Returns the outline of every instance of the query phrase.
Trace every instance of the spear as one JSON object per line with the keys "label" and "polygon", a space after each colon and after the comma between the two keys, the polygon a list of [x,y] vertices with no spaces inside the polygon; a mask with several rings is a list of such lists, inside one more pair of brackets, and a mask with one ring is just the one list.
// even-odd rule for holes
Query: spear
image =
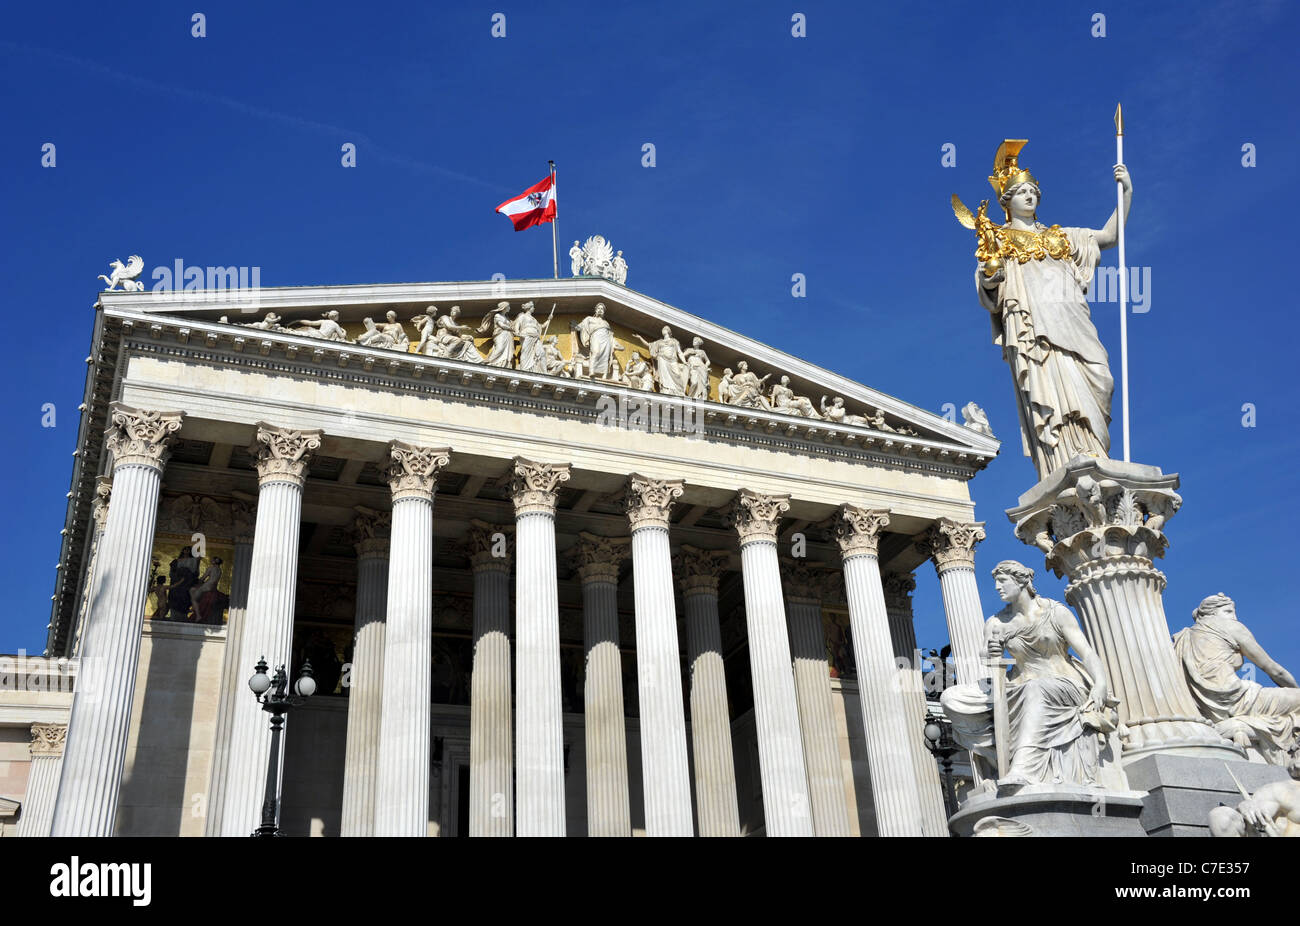
{"label": "spear", "polygon": [[[1123,462],[1130,462],[1129,417],[1128,362],[1127,327],[1127,281],[1124,230],[1125,225],[1123,187],[1122,183],[1117,180],[1118,262],[1119,268],[1120,316],[1121,350]],[[1122,107],[1118,102],[1114,118],[1116,128],[1117,164],[1123,164],[1123,126]]]}

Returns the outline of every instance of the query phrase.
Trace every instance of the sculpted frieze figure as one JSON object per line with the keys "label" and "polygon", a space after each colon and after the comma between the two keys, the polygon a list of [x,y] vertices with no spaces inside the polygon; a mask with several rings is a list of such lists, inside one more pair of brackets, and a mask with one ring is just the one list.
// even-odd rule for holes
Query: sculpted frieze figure
{"label": "sculpted frieze figure", "polygon": [[435,320],[436,332],[434,338],[433,355],[471,363],[483,363],[484,359],[475,344],[472,327],[459,323],[460,307],[457,305],[450,308],[446,314]]}
{"label": "sculpted frieze figure", "polygon": [[[242,323],[233,323],[254,329],[290,333],[289,330],[281,325],[282,317],[276,313],[268,311],[264,317],[257,321]],[[227,316],[222,316],[220,321],[224,323],[229,323]]]}
{"label": "sculpted frieze figure", "polygon": [[505,368],[509,368],[512,364],[514,352],[514,326],[509,317],[510,303],[503,301],[485,315],[477,330],[477,334],[486,334],[491,331],[491,348],[485,362],[488,366]]}
{"label": "sculpted frieze figure", "polygon": [[334,341],[344,342],[348,340],[345,331],[338,321],[339,313],[335,310],[329,310],[318,320],[307,319],[293,322],[294,326],[306,326],[293,331],[297,334]]}
{"label": "sculpted frieze figure", "polygon": [[[772,374],[767,374],[760,378],[749,370],[747,361],[741,360],[737,365],[738,372],[730,378],[727,396],[723,401],[741,407],[771,410],[771,404],[763,393],[763,385]],[[720,399],[723,391],[720,386]]]}
{"label": "sculpted frieze figure", "polygon": [[[1040,597],[1033,585],[1034,571],[1015,561],[1002,561],[993,569],[998,595],[1008,604],[985,623],[985,642],[988,659],[1001,660],[1004,649],[1011,654],[1015,667],[1006,675],[1005,692],[1010,741],[1006,746],[1009,765],[1002,784],[1063,784],[1098,788],[1104,735],[1116,731],[1118,720],[1102,661],[1085,636],[1072,612],[1064,604]],[[998,780],[994,737],[993,696],[981,684],[967,683],[946,688],[940,698],[958,742],[970,750],[977,782]]]}
{"label": "sculpted frieze figure", "polygon": [[824,419],[836,423],[865,426],[870,423],[864,416],[847,413],[842,397],[836,396],[828,406],[826,396],[822,396],[819,404]]}
{"label": "sculpted frieze figure", "polygon": [[796,395],[793,389],[789,387],[790,377],[782,374],[778,385],[774,386],[769,401],[774,410],[796,416],[817,419],[822,418],[814,408],[811,401],[808,397]]}
{"label": "sculpted frieze figure", "polygon": [[380,326],[381,330],[391,338],[393,348],[407,353],[409,346],[409,339],[402,324],[398,321],[396,312],[390,309],[386,314],[386,322]]}
{"label": "sculpted frieze figure", "polygon": [[703,347],[704,341],[699,337],[693,337],[692,346],[682,351],[687,366],[685,381],[685,393],[688,397],[696,399],[707,399],[709,395],[709,385],[710,361],[708,356]]}
{"label": "sculpted frieze figure", "polygon": [[106,285],[106,291],[114,291],[119,284],[125,292],[143,292],[144,284],[136,279],[143,270],[143,262],[141,257],[137,255],[131,255],[125,265],[119,260],[115,259],[109,264],[112,269],[110,276],[98,275],[98,279],[103,280]]}
{"label": "sculpted frieze figure", "polygon": [[551,375],[562,376],[568,376],[567,364],[558,345],[558,335],[547,335],[543,340],[540,347],[541,358],[540,362],[541,371]]}
{"label": "sculpted frieze figure", "polygon": [[623,382],[632,388],[647,391],[654,391],[654,379],[653,372],[644,357],[639,352],[631,352],[623,378]]}
{"label": "sculpted frieze figure", "polygon": [[684,396],[686,391],[686,361],[679,343],[672,335],[671,329],[665,325],[661,330],[661,338],[652,342],[647,340],[639,334],[633,335],[648,349],[650,359],[655,375],[655,382],[661,395]]}
{"label": "sculpted frieze figure", "polygon": [[609,379],[615,343],[611,327],[605,317],[606,308],[603,303],[597,303],[591,314],[570,328],[577,340],[574,351],[575,365],[574,374],[575,378]]}
{"label": "sculpted frieze figure", "polygon": [[[1017,162],[1025,140],[1007,140],[999,147],[990,181],[1007,216],[1007,223],[997,227],[987,216],[987,200],[974,216],[954,195],[952,204],[960,223],[975,230],[978,236],[976,286],[980,303],[989,311],[993,336],[1013,374],[1025,454],[1032,458],[1041,479],[1077,455],[1108,457],[1110,409],[1113,387],[1107,353],[1091,320],[1086,294],[1102,250],[1116,245],[1119,217],[1113,213],[1103,228],[1044,226],[1035,215],[1042,196],[1037,180]],[[1113,177],[1122,187],[1125,216],[1131,203],[1132,183],[1123,164],[1114,166]]]}
{"label": "sculpted frieze figure", "polygon": [[972,401],[967,403],[962,409],[963,425],[972,430],[989,437],[994,436],[986,414],[982,408]]}
{"label": "sculpted frieze figure", "polygon": [[362,346],[389,349],[395,347],[395,343],[391,335],[377,327],[372,317],[365,317],[363,321],[364,330],[355,341]]}
{"label": "sculpted frieze figure", "polygon": [[534,315],[535,307],[534,303],[530,301],[523,304],[519,315],[514,319],[513,332],[520,340],[519,354],[516,369],[527,372],[542,372],[543,360],[542,343],[543,327]]}
{"label": "sculpted frieze figure", "polygon": [[[1286,766],[1300,738],[1300,689],[1293,674],[1270,657],[1246,626],[1239,621],[1232,599],[1221,593],[1205,598],[1194,611],[1195,624],[1174,634],[1174,645],[1190,689],[1203,715],[1214,724],[1217,732],[1244,748],[1254,746],[1270,764]],[[1237,674],[1246,658],[1278,685],[1270,689]]]}

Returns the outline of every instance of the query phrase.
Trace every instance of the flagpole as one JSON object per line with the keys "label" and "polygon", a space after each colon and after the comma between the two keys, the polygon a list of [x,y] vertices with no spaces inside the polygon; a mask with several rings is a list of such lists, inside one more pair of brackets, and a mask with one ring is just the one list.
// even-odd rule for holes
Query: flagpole
{"label": "flagpole", "polygon": [[[553,265],[554,279],[558,280],[558,256],[557,233],[556,227],[558,214],[558,206],[557,208],[556,217],[551,220],[552,230],[553,256]],[[555,162],[549,159],[548,163],[550,167],[552,181],[551,194],[553,201],[556,195]]]}
{"label": "flagpole", "polygon": [[[1128,362],[1127,325],[1127,281],[1124,230],[1125,226],[1123,184],[1117,180],[1117,231],[1119,279],[1122,388],[1122,414],[1123,462],[1130,462]],[[1123,164],[1123,121],[1121,104],[1117,104],[1114,120],[1116,126],[1117,164]]]}

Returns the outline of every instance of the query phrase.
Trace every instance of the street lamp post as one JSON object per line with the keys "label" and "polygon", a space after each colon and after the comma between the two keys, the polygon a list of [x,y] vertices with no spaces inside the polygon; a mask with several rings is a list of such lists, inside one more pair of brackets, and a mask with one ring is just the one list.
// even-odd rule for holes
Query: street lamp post
{"label": "street lamp post", "polygon": [[255,837],[272,837],[281,835],[278,825],[279,806],[278,775],[281,735],[285,714],[293,707],[301,704],[316,691],[316,686],[309,660],[304,663],[294,687],[295,696],[288,694],[288,678],[284,665],[278,667],[273,678],[267,675],[267,664],[263,656],[255,666],[255,674],[249,679],[249,686],[265,711],[271,713],[271,727],[272,737],[261,823],[251,835]]}
{"label": "street lamp post", "polygon": [[952,737],[952,724],[945,716],[927,716],[924,728],[924,739],[926,747],[939,761],[942,771],[945,809],[949,817],[956,813],[956,800],[952,776],[952,758],[961,748]]}

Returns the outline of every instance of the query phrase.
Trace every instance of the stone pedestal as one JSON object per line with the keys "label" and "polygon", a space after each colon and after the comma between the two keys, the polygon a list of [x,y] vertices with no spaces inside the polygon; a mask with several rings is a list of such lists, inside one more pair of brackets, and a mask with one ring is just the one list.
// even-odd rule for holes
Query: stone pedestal
{"label": "stone pedestal", "polygon": [[1127,766],[1126,771],[1130,786],[1147,791],[1140,821],[1148,836],[1209,836],[1208,819],[1210,811],[1221,804],[1234,807],[1243,799],[1232,778],[1233,774],[1250,793],[1270,782],[1287,780],[1287,773],[1282,767],[1238,760],[1223,761],[1218,759],[1155,753],[1139,757]]}
{"label": "stone pedestal", "polygon": [[1142,837],[1146,834],[1139,820],[1144,808],[1142,792],[1101,792],[1061,785],[1001,786],[997,795],[973,794],[950,819],[951,831],[958,836],[996,835],[1003,836]]}
{"label": "stone pedestal", "polygon": [[1163,556],[1168,543],[1162,528],[1181,506],[1177,474],[1165,475],[1155,466],[1077,456],[1022,495],[1018,506],[1007,511],[1019,539],[1045,552],[1047,566],[1059,577],[1069,577],[1065,599],[1079,614],[1085,633],[1105,663],[1112,693],[1120,700],[1120,717],[1129,732],[1123,748],[1125,764],[1151,753],[1210,756],[1224,759],[1243,758],[1242,751],[1220,736],[1200,714],[1173,648],[1161,597],[1167,580],[1152,561]]}

